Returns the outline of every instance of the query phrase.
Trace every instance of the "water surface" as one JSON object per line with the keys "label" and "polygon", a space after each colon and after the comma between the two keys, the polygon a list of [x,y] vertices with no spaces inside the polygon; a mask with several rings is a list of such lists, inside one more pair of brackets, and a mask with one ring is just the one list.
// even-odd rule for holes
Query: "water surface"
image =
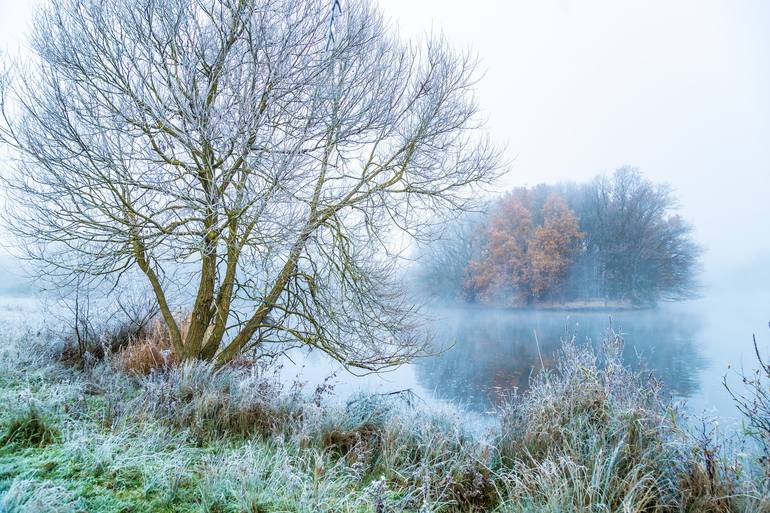
{"label": "water surface", "polygon": [[[562,340],[573,337],[579,343],[598,345],[610,328],[624,338],[623,356],[625,363],[633,368],[653,373],[661,382],[665,393],[686,404],[686,408],[694,415],[721,419],[726,424],[736,425],[740,418],[723,383],[724,377],[740,388],[738,370],[750,371],[757,367],[751,335],[756,334],[763,354],[770,354],[770,293],[756,292],[751,294],[722,292],[700,300],[664,305],[651,310],[606,312],[540,312],[460,308],[431,310],[435,354],[384,373],[355,376],[319,352],[295,351],[282,362],[281,375],[286,382],[301,382],[309,389],[322,382],[333,385],[333,395],[343,402],[358,392],[385,393],[410,389],[427,407],[447,407],[483,415],[491,411],[515,390],[525,391],[532,374],[553,366]],[[17,295],[0,297],[0,323],[6,335],[19,332],[35,318],[46,318],[40,299]]]}
{"label": "water surface", "polygon": [[770,299],[767,294],[727,294],[674,304],[665,304],[653,309],[633,311],[573,312],[542,312],[478,309],[437,309],[432,312],[436,354],[380,375],[354,377],[318,353],[296,354],[284,372],[314,385],[336,371],[331,382],[336,384],[336,394],[343,399],[359,390],[380,393],[406,389],[412,390],[429,405],[452,405],[476,413],[490,412],[515,390],[525,391],[534,372],[553,367],[562,339],[573,337],[578,343],[599,345],[610,329],[624,337],[623,360],[629,367],[652,374],[662,383],[663,393],[682,403],[696,417],[719,418],[725,423],[735,425],[740,418],[722,381],[726,375],[730,382],[740,386],[736,371],[756,369],[752,337],[756,332],[761,351],[770,352],[770,331],[768,327]]}

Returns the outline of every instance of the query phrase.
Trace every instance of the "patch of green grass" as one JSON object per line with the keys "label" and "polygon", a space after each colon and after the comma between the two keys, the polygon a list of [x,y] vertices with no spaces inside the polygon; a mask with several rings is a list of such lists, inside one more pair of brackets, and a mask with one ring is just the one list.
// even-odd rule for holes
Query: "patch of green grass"
{"label": "patch of green grass", "polygon": [[197,480],[179,480],[172,494],[168,487],[156,486],[148,487],[145,474],[150,471],[141,464],[137,466],[112,466],[92,465],[93,461],[82,460],[59,445],[42,448],[28,448],[11,452],[7,450],[0,454],[0,495],[5,492],[17,481],[44,482],[65,491],[71,496],[77,498],[76,502],[82,510],[92,512],[149,512],[198,511],[199,493]]}
{"label": "patch of green grass", "polygon": [[44,447],[57,441],[60,435],[60,431],[51,418],[34,405],[30,406],[10,417],[4,424],[3,433],[0,437],[0,447],[8,446],[29,447]]}
{"label": "patch of green grass", "polygon": [[530,390],[500,412],[500,429],[487,440],[465,430],[461,416],[417,411],[399,397],[363,396],[344,407],[307,401],[241,369],[213,373],[204,365],[189,365],[148,377],[127,379],[106,359],[87,373],[50,364],[15,367],[13,385],[0,390],[0,396],[10,407],[0,415],[6,442],[0,450],[0,512],[217,513],[307,512],[320,513],[543,513],[572,511],[580,513],[770,513],[770,486],[757,470],[692,439],[657,393],[656,387],[620,366],[611,346],[602,355],[567,343],[559,369],[534,381]]}

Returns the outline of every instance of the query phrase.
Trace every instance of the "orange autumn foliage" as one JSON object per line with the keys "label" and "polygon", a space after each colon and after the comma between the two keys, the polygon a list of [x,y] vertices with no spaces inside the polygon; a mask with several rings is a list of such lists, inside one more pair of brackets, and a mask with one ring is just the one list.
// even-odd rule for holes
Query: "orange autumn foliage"
{"label": "orange autumn foliage", "polygon": [[[549,195],[540,212],[535,212],[531,195],[526,189],[517,189],[504,197],[492,214],[489,223],[487,245],[481,257],[470,263],[466,289],[469,293],[488,303],[528,304],[537,299],[541,299],[556,295],[566,276],[578,242],[583,236],[579,229],[578,220],[562,198],[554,194]],[[535,224],[535,217],[542,217],[542,225]]]}
{"label": "orange autumn foliage", "polygon": [[524,189],[517,189],[505,196],[490,218],[488,229],[488,241],[482,258],[471,262],[466,287],[469,292],[486,302],[495,302],[516,295],[516,290],[526,279],[528,272],[527,246],[535,227],[532,217],[529,193]]}
{"label": "orange autumn foliage", "polygon": [[583,237],[576,217],[564,200],[555,194],[550,194],[543,208],[543,224],[536,229],[528,247],[529,273],[529,287],[532,295],[537,298],[555,293],[566,278],[576,247],[577,242]]}

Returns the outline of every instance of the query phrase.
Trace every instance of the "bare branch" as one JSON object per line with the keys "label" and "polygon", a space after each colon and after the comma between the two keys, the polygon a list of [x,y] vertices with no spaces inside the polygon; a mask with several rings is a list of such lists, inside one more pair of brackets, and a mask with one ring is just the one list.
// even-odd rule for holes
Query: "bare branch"
{"label": "bare branch", "polygon": [[[380,13],[366,0],[347,1],[342,11],[321,0],[102,0],[55,0],[37,13],[32,41],[36,56],[34,63],[20,69],[3,109],[0,138],[14,150],[15,173],[2,180],[13,205],[7,214],[14,231],[47,278],[66,282],[75,275],[95,280],[114,279],[137,268],[149,283],[178,352],[188,358],[216,359],[222,365],[257,344],[295,340],[320,349],[349,365],[370,369],[399,363],[419,350],[418,316],[395,277],[395,259],[381,248],[400,229],[419,239],[431,218],[473,205],[475,189],[495,179],[499,153],[479,135],[475,97],[476,61],[471,55],[455,53],[442,38],[406,44],[387,28]],[[191,312],[190,326],[183,339],[175,320],[184,309]]]}

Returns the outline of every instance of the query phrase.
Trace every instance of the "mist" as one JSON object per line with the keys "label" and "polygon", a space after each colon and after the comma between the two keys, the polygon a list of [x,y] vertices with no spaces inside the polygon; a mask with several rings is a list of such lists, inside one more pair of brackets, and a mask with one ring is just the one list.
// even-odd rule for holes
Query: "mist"
{"label": "mist", "polygon": [[459,2],[424,1],[419,3],[397,0],[381,2],[403,33],[418,34],[427,30],[441,31],[459,46],[473,46],[487,71],[479,85],[479,98],[489,120],[489,132],[506,143],[512,167],[500,187],[586,180],[600,172],[610,172],[625,165],[637,166],[650,180],[670,183],[680,199],[684,216],[695,226],[697,240],[707,248],[704,260],[707,282],[721,278],[724,272],[770,258],[770,240],[762,235],[763,225],[770,216],[770,204],[766,200],[770,177],[770,8],[766,2],[647,2],[630,5],[607,1],[475,2],[472,6]]}
{"label": "mist", "polygon": [[0,0],[0,511],[324,511],[464,513],[483,511],[646,511],[751,513],[770,510],[770,202],[770,4],[764,0],[728,1],[501,0]]}
{"label": "mist", "polygon": [[[770,239],[763,235],[770,212],[767,192],[770,185],[770,6],[765,2],[651,2],[630,6],[607,1],[589,2],[550,0],[538,3],[481,1],[470,6],[465,2],[380,0],[383,13],[403,36],[420,38],[427,34],[440,34],[458,49],[470,48],[481,60],[483,73],[478,83],[478,97],[490,137],[505,148],[507,171],[490,192],[490,199],[515,187],[582,182],[624,166],[633,166],[652,182],[669,184],[678,202],[679,212],[693,228],[693,240],[703,248],[698,281],[702,285],[699,304],[724,297],[736,302],[768,303]],[[29,52],[27,37],[35,2],[0,1],[0,50],[23,63]],[[0,288],[6,294],[30,289],[21,266],[5,255],[0,262],[5,277]],[[733,327],[742,338],[763,327],[757,325]],[[0,253],[12,250],[10,238],[3,232]]]}

